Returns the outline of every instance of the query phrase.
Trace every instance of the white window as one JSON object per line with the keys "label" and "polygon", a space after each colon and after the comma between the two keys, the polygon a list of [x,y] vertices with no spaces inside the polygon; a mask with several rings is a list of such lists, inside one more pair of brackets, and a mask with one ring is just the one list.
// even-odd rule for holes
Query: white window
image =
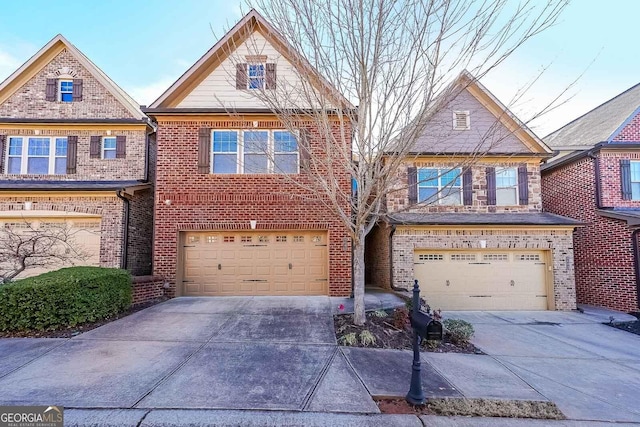
{"label": "white window", "polygon": [[453,111],[453,130],[466,130],[470,129],[470,111]]}
{"label": "white window", "polygon": [[221,174],[256,174],[279,173],[295,174],[299,172],[299,153],[296,134],[282,130],[213,130],[212,135],[212,173]]}
{"label": "white window", "polygon": [[9,137],[8,151],[7,156],[7,174],[66,174],[67,147],[67,138],[34,137]]}
{"label": "white window", "polygon": [[73,80],[58,80],[59,89],[59,93],[60,101],[65,102],[73,102]]}
{"label": "white window", "polygon": [[247,85],[248,89],[263,89],[265,84],[265,66],[262,62],[258,64],[248,64],[248,74]]}
{"label": "white window", "polygon": [[450,169],[420,168],[418,171],[418,202],[431,203],[445,205],[460,205],[462,200],[462,190],[461,169]]}
{"label": "white window", "polygon": [[503,206],[517,205],[518,201],[517,168],[501,168],[503,169],[496,168],[496,205]]}
{"label": "white window", "polygon": [[632,193],[632,200],[640,200],[640,161],[631,161],[630,164],[631,189]]}
{"label": "white window", "polygon": [[116,137],[103,137],[102,142],[102,159],[116,159]]}

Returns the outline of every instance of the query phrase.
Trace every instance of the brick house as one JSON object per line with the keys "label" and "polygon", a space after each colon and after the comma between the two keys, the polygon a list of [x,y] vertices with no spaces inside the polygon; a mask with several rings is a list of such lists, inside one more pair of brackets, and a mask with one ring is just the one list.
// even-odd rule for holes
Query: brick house
{"label": "brick house", "polygon": [[469,73],[463,72],[455,82],[443,92],[425,114],[429,114],[423,133],[399,170],[397,189],[386,198],[388,220],[377,225],[367,238],[367,283],[375,286],[411,289],[414,278],[420,281],[422,294],[433,308],[447,310],[575,310],[572,231],[578,222],[561,216],[542,212],[540,162],[552,156],[552,151]]}
{"label": "brick house", "polygon": [[[153,202],[152,167],[154,153],[151,123],[134,101],[82,53],[59,34],[48,43],[0,85],[0,226],[7,227],[44,229],[59,226],[68,227],[86,255],[72,264],[127,268],[134,274],[149,274],[151,269],[152,218]],[[42,268],[25,271],[23,276],[43,272]]]}
{"label": "brick house", "polygon": [[574,235],[576,288],[578,302],[606,307],[624,311],[639,311],[640,267],[638,249],[638,237],[640,216],[640,85],[636,85],[547,136],[544,141],[560,154],[542,166],[543,190],[543,207],[546,211],[568,216],[583,222],[585,226],[576,230]]}
{"label": "brick house", "polygon": [[[321,130],[301,114],[296,130],[286,127],[256,93],[301,84],[299,73],[314,73],[269,23],[253,10],[240,21],[161,96],[144,111],[157,122],[157,178],[155,214],[154,271],[170,283],[169,295],[203,296],[226,295],[321,295],[346,296],[351,293],[351,240],[339,218],[322,202],[321,195],[306,188],[309,182],[304,153],[320,153],[324,144]],[[336,186],[346,194],[350,194],[350,178],[346,173],[336,178]],[[335,91],[318,75],[316,89],[329,93]],[[340,131],[337,125],[331,132]]]}

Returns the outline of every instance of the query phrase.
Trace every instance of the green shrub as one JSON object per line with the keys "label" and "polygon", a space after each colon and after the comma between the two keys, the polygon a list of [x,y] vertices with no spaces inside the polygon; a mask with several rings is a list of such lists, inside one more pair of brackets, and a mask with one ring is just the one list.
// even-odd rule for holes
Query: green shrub
{"label": "green shrub", "polygon": [[472,325],[468,322],[463,320],[457,319],[447,319],[443,321],[443,325],[445,329],[450,336],[453,342],[457,343],[462,344],[468,343],[470,339],[474,333],[474,329]]}
{"label": "green shrub", "polygon": [[113,316],[127,309],[132,303],[131,276],[127,271],[113,268],[85,267],[71,267],[20,280],[0,287],[0,331],[29,330],[48,330],[63,327],[72,327],[83,323],[96,321]]}

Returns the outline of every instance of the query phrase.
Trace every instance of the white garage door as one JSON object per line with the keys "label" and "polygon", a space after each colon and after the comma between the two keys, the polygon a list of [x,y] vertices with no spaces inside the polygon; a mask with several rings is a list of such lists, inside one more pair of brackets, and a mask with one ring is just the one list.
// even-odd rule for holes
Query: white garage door
{"label": "white garage door", "polygon": [[446,310],[546,310],[548,306],[546,279],[547,275],[546,255],[544,251],[495,251],[489,250],[469,251],[415,250],[414,255],[414,266],[415,278],[419,280],[422,295],[432,308]]}
{"label": "white garage door", "polygon": [[327,233],[318,231],[284,231],[274,232],[232,231],[230,232],[185,232],[183,238],[183,295],[193,296],[248,295],[326,295],[328,282],[327,241]]}
{"label": "white garage door", "polygon": [[[7,232],[13,233],[27,243],[32,236],[47,236],[51,237],[65,235],[66,243],[59,243],[49,250],[39,250],[31,251],[35,254],[53,253],[60,252],[65,259],[45,258],[46,266],[38,266],[27,269],[15,278],[18,279],[33,276],[65,267],[76,266],[99,266],[100,244],[100,218],[78,218],[68,219],[57,217],[35,217],[31,216],[24,218],[0,218],[0,226]],[[40,262],[33,258],[28,263]]]}

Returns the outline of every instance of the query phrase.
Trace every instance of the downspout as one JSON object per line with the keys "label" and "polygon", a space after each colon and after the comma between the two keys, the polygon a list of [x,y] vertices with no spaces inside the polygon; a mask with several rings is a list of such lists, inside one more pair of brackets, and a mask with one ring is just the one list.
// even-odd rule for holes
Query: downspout
{"label": "downspout", "polygon": [[390,263],[389,268],[390,272],[390,288],[394,290],[399,290],[398,288],[394,287],[393,274],[393,264],[394,266],[393,257],[393,237],[395,233],[396,229],[396,225],[394,224],[392,225],[391,226],[391,230],[389,236],[389,255]]}
{"label": "downspout", "polygon": [[598,157],[593,154],[594,150],[592,149],[587,153],[588,157],[592,159],[594,163],[594,169],[595,199],[596,209],[602,209],[601,202],[601,178],[599,161]]}
{"label": "downspout", "polygon": [[117,197],[123,200],[124,206],[124,223],[122,239],[120,268],[126,270],[128,266],[128,251],[129,229],[129,223],[130,201],[125,197],[122,194],[123,189],[116,192]]}

